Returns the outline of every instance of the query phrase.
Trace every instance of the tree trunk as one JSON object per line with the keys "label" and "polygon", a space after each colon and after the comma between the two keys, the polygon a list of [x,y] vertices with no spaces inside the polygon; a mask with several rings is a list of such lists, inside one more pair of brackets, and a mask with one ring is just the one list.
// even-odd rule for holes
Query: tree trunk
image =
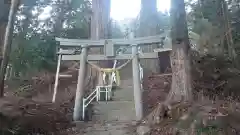
{"label": "tree trunk", "polygon": [[[110,21],[110,0],[92,0],[92,6],[93,14],[91,20],[91,39],[96,40],[102,39],[111,38],[109,33],[110,31],[109,27]],[[112,67],[113,63],[112,61],[104,61],[100,63],[101,66],[105,68],[108,67],[108,68]],[[99,53],[99,50],[102,54],[103,53],[103,49],[94,49],[92,53]]]}
{"label": "tree trunk", "polygon": [[11,6],[9,14],[7,28],[6,26],[6,31],[4,37],[4,44],[2,50],[2,54],[3,56],[1,61],[0,74],[0,97],[3,97],[4,95],[4,82],[6,70],[8,64],[10,51],[11,51],[11,47],[13,35],[14,23],[15,14],[17,10],[19,4],[19,0],[12,0],[11,2]]}
{"label": "tree trunk", "polygon": [[[3,50],[4,39],[6,28],[6,24],[4,23],[5,24],[0,24],[0,63],[2,63],[3,58],[3,54],[2,50]],[[1,85],[5,83],[2,83],[4,82],[0,83],[0,97],[3,97],[4,95],[4,86]],[[1,74],[0,76],[2,76]]]}
{"label": "tree trunk", "polygon": [[171,18],[172,28],[171,32],[172,40],[172,54],[171,58],[172,72],[172,83],[171,90],[168,96],[167,101],[171,102],[180,101],[191,101],[192,99],[192,89],[191,85],[190,60],[190,45],[188,35],[188,31],[187,27],[186,16],[184,0],[171,0],[172,7],[171,8]]}
{"label": "tree trunk", "polygon": [[[5,3],[5,1],[3,0],[0,3],[0,9],[1,7],[0,12],[0,63],[2,63],[3,55],[4,38],[5,36],[6,28],[8,20],[9,11],[10,9],[10,4],[12,3]],[[1,86],[0,84],[0,97],[3,97],[4,93],[4,86]],[[1,74],[0,76],[2,76]]]}
{"label": "tree trunk", "polygon": [[100,39],[108,38],[108,25],[110,22],[110,0],[92,0],[92,6],[93,14],[91,20],[91,39],[97,40]]}
{"label": "tree trunk", "polygon": [[157,0],[141,0],[141,5],[140,20],[140,24],[139,33],[137,35],[138,37],[151,36],[157,35],[159,32],[159,30],[157,28],[158,21],[157,16],[158,12],[157,11]]}
{"label": "tree trunk", "polygon": [[0,54],[2,60],[2,51],[4,42],[4,38],[7,24],[6,23],[2,23],[1,25],[0,23],[0,49],[1,51]]}
{"label": "tree trunk", "polygon": [[[138,37],[153,36],[157,35],[159,32],[158,26],[157,7],[157,0],[141,0],[141,4],[140,21],[140,26],[138,32],[136,36]],[[159,70],[159,60],[153,59],[149,59],[151,60],[144,60],[144,64],[143,64],[145,68],[154,72],[158,72]],[[142,48],[143,52],[151,52],[159,46],[157,45],[150,45]]]}
{"label": "tree trunk", "polygon": [[237,55],[235,50],[232,36],[232,32],[231,27],[229,21],[229,13],[227,7],[226,1],[225,0],[221,0],[221,6],[222,4],[221,10],[222,8],[222,14],[224,29],[224,39],[225,39],[227,43],[228,53],[229,57],[231,58],[235,65],[237,65],[236,58]]}

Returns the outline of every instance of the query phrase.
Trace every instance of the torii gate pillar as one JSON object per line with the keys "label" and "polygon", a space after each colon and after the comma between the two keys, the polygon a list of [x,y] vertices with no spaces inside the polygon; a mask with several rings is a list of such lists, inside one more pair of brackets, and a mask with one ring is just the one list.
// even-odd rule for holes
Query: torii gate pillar
{"label": "torii gate pillar", "polygon": [[73,117],[74,121],[76,121],[80,120],[82,112],[81,114],[81,111],[84,93],[84,80],[86,69],[87,52],[87,46],[82,46],[82,51],[80,57],[81,55],[80,62],[80,67],[78,75],[78,80],[76,92],[75,101],[74,112]]}
{"label": "torii gate pillar", "polygon": [[132,62],[133,78],[134,95],[135,104],[135,108],[136,116],[137,120],[141,120],[143,117],[143,110],[142,93],[140,79],[140,71],[139,67],[138,50],[138,46],[136,45],[132,45],[132,52],[133,58]]}

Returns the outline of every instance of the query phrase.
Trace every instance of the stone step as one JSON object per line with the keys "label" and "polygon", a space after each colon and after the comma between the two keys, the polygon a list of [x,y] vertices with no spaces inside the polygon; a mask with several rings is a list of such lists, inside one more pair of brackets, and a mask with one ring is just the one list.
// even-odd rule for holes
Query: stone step
{"label": "stone step", "polygon": [[87,128],[84,134],[82,135],[133,135],[131,134],[130,134],[127,128],[127,125],[121,124],[114,125],[108,124],[108,126],[97,127],[96,129],[96,126]]}
{"label": "stone step", "polygon": [[94,105],[94,113],[93,120],[106,121],[127,121],[136,120],[135,115],[134,102],[128,101],[111,101],[107,102],[103,102],[97,103]]}
{"label": "stone step", "polygon": [[116,89],[118,90],[114,91],[114,94],[112,98],[114,101],[134,101],[134,98],[133,89]]}
{"label": "stone step", "polygon": [[121,80],[120,88],[121,86],[121,88],[125,88],[130,86],[131,88],[133,85],[133,80],[131,79],[127,79],[129,80]]}
{"label": "stone step", "polygon": [[116,122],[110,122],[96,123],[90,122],[92,123],[85,123],[79,122],[81,123],[76,123],[77,128],[78,127],[83,127],[84,125],[84,132],[80,134],[83,135],[133,135],[133,133],[129,131],[129,126],[133,124],[134,123],[130,121],[126,122],[114,121]]}
{"label": "stone step", "polygon": [[98,102],[94,102],[93,105],[94,105],[93,109],[100,110],[104,112],[114,110],[120,110],[122,109],[127,110],[131,109],[130,110],[134,109],[134,102],[132,101],[102,101]]}
{"label": "stone step", "polygon": [[128,131],[126,131],[122,129],[107,129],[104,131],[87,131],[87,133],[82,134],[85,135],[135,135],[133,134]]}
{"label": "stone step", "polygon": [[123,121],[136,120],[135,112],[134,111],[130,112],[131,111],[127,112],[126,110],[124,114],[122,110],[115,110],[108,113],[96,114],[95,114],[92,119],[94,120],[105,121],[111,121],[109,122],[118,121]]}

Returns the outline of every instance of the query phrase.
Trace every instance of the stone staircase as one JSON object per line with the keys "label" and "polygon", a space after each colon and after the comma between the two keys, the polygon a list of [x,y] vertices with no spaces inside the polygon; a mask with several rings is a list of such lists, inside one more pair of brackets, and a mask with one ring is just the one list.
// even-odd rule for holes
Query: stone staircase
{"label": "stone staircase", "polygon": [[132,80],[125,80],[121,82],[121,89],[116,89],[112,98],[112,101],[106,101],[94,102],[94,108],[93,106],[94,111],[94,115],[92,119],[93,119],[94,123],[89,124],[88,128],[85,128],[85,132],[84,135],[134,135],[134,133],[130,133],[128,127],[133,124],[134,124],[136,120],[134,102],[133,91]]}

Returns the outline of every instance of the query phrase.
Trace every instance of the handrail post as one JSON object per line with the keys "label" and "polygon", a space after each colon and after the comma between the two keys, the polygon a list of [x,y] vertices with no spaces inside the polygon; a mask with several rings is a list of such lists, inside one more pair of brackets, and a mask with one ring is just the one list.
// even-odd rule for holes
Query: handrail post
{"label": "handrail post", "polygon": [[74,111],[73,120],[76,121],[80,119],[81,109],[82,103],[81,103],[83,98],[84,92],[84,79],[86,70],[86,66],[87,52],[87,46],[82,46],[82,49],[80,61],[80,66],[78,76],[78,80],[76,93],[75,102]]}
{"label": "handrail post", "polygon": [[99,102],[101,99],[101,89],[102,88],[98,87],[98,94],[99,98],[98,96]]}
{"label": "handrail post", "polygon": [[82,120],[86,119],[85,118],[85,100],[86,102],[85,98],[83,98],[83,102],[82,111]]}
{"label": "handrail post", "polygon": [[108,90],[106,86],[105,87],[105,100],[108,101]]}
{"label": "handrail post", "polygon": [[141,88],[142,91],[143,89],[143,83],[142,85],[143,79],[143,68],[142,68],[140,63],[139,62],[140,75]]}
{"label": "handrail post", "polygon": [[110,100],[110,90],[108,85],[107,89],[108,93],[108,100]]}
{"label": "handrail post", "polygon": [[133,58],[132,63],[133,79],[134,93],[135,106],[136,116],[137,120],[141,120],[143,116],[143,111],[142,98],[142,94],[140,80],[140,73],[139,75],[140,71],[139,66],[138,54],[138,50],[137,45],[132,45],[132,54]]}
{"label": "handrail post", "polygon": [[96,87],[96,101],[99,101],[99,89],[100,88]]}

